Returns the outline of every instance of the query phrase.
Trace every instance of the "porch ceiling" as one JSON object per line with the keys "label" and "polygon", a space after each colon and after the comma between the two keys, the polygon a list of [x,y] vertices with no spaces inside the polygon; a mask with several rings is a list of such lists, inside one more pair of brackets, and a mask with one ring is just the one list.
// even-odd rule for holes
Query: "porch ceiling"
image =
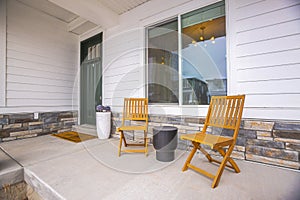
{"label": "porch ceiling", "polygon": [[69,31],[79,35],[92,29],[98,26],[104,28],[108,28],[117,25],[119,20],[119,15],[129,11],[151,0],[88,0],[84,1],[78,0],[16,0],[22,3],[33,8],[58,19],[64,22],[68,23]]}
{"label": "porch ceiling", "polygon": [[67,23],[69,23],[78,17],[79,16],[67,10],[52,3],[47,0],[16,0],[26,5],[36,9],[58,19]]}
{"label": "porch ceiling", "polygon": [[111,10],[119,15],[120,15],[128,11],[137,7],[142,4],[146,3],[147,2],[151,0],[98,0],[101,4],[105,5],[107,8],[111,9]]}
{"label": "porch ceiling", "polygon": [[96,24],[84,19],[70,11],[67,10],[47,0],[17,0],[17,1],[35,9],[39,10],[39,11],[58,19],[68,24],[68,31],[73,33],[79,35],[83,33],[96,27],[97,26]]}

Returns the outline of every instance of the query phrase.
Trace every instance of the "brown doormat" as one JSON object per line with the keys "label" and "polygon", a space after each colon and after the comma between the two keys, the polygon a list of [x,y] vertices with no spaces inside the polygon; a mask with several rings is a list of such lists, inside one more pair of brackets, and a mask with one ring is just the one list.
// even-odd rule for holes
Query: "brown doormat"
{"label": "brown doormat", "polygon": [[68,131],[70,132],[64,132],[56,134],[52,134],[52,136],[53,136],[67,140],[78,143],[84,141],[96,138],[98,137],[86,134],[76,132],[72,131]]}

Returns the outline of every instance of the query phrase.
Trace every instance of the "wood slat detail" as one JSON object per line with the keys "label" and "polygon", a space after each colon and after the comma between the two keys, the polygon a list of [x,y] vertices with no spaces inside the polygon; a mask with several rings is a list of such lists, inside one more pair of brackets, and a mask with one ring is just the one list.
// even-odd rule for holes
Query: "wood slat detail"
{"label": "wood slat detail", "polygon": [[214,175],[206,171],[191,164],[188,164],[188,167],[206,176],[212,179],[216,178],[215,177]]}
{"label": "wood slat detail", "polygon": [[[185,134],[181,135],[180,139],[191,141],[194,146],[187,159],[181,171],[185,171],[190,168],[208,177],[213,179],[212,188],[216,188],[219,183],[222,174],[225,167],[228,167],[232,169],[237,173],[241,172],[237,165],[234,161],[230,156],[232,152],[237,139],[238,134],[244,105],[245,95],[238,95],[236,96],[213,96],[210,103],[203,130],[194,134]],[[197,149],[198,149],[205,155],[209,162],[214,162],[220,164],[219,168],[215,176],[208,172],[191,164],[191,161]],[[206,133],[207,126],[222,128],[223,129],[234,129],[233,137],[226,137],[218,135]],[[212,150],[216,150],[222,155],[223,159],[222,161],[217,160],[212,158],[210,154],[204,150],[201,146],[201,144],[210,146]],[[227,146],[230,148],[226,151],[222,149]],[[229,161],[230,165],[227,164]]]}

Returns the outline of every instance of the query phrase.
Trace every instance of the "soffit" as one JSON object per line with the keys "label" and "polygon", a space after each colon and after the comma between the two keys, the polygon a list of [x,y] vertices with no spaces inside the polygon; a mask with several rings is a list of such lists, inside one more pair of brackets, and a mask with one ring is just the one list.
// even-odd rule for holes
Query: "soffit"
{"label": "soffit", "polygon": [[[79,18],[79,16],[47,0],[17,0],[20,2],[37,10],[60,20],[64,22],[69,24]],[[79,35],[88,31],[96,27],[97,25],[89,21],[86,20],[82,23],[81,23],[73,29],[69,31],[75,34]]]}
{"label": "soffit", "polygon": [[[80,17],[84,19],[84,16],[79,16],[68,10],[48,0],[16,0],[18,1],[37,10],[60,20],[66,23],[70,24],[74,21],[78,20]],[[151,0],[97,0],[93,3],[97,2],[118,15],[120,15],[141,5]],[[69,31],[79,35],[96,27],[98,25],[90,21],[86,20],[86,22],[82,23],[75,28]]]}
{"label": "soffit", "polygon": [[20,2],[38,10],[47,14],[58,19],[67,23],[71,22],[72,21],[79,16],[63,8],[56,5],[57,4],[52,3],[47,0],[17,0]]}
{"label": "soffit", "polygon": [[120,15],[139,6],[145,3],[151,0],[98,0],[98,2],[99,2],[119,15]]}

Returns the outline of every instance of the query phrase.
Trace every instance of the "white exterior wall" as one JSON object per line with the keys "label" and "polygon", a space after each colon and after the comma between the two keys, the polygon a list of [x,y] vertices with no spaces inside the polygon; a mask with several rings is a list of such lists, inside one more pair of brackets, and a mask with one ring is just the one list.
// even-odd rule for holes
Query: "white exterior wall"
{"label": "white exterior wall", "polygon": [[[145,34],[144,27],[163,21],[170,18],[176,18],[178,14],[182,14],[210,4],[218,1],[216,0],[166,0],[162,2],[160,1],[151,1],[140,6],[120,16],[120,22],[119,26],[109,29],[104,32],[104,74],[103,81],[104,104],[112,106],[113,111],[122,112],[123,100],[126,97],[145,97],[145,79],[146,75],[145,66]],[[177,106],[167,105],[169,106],[152,105],[150,108],[150,113],[162,114],[189,115],[204,115],[207,109],[207,106],[200,106],[196,107],[186,106]]]}
{"label": "white exterior wall", "polygon": [[7,64],[6,71],[6,106],[0,105],[1,113],[22,112],[54,111],[73,110],[78,109],[78,91],[76,81],[77,76],[79,52],[78,45],[79,41],[77,36],[68,32],[66,23],[54,18],[14,0],[9,0],[7,3],[7,43],[6,60]]}
{"label": "white exterior wall", "polygon": [[228,0],[227,5],[229,15],[229,19],[228,23],[229,27],[229,46],[230,64],[229,88],[230,93],[243,93],[247,94],[246,101],[245,117],[260,118],[283,119],[300,120],[300,56],[300,0],[254,0],[250,1],[242,0]]}
{"label": "white exterior wall", "polygon": [[[300,21],[300,9],[299,0],[226,0],[227,38],[228,94],[246,94],[246,100],[244,118],[278,119],[299,120],[300,116],[300,80]],[[145,81],[144,50],[145,38],[144,27],[202,7],[218,1],[212,0],[195,0],[191,1],[167,0],[163,1],[151,1],[121,16],[119,26],[105,31],[104,54],[104,82],[103,86],[104,98],[104,104],[113,106],[114,111],[121,111],[124,97],[145,96]],[[172,106],[150,105],[150,113],[159,114],[167,114],[205,116],[208,106]]]}
{"label": "white exterior wall", "polygon": [[[300,0],[226,0],[228,76],[228,94],[247,94],[244,118],[279,119],[300,120],[300,114],[300,55]],[[78,108],[78,98],[77,77],[79,57],[79,41],[77,36],[67,32],[67,24],[14,0],[7,1],[7,14],[4,9],[4,0],[1,0],[0,39],[0,105],[1,113],[69,110]],[[103,86],[104,104],[113,106],[114,111],[121,111],[123,104],[123,97],[145,97],[145,73],[144,56],[145,36],[144,27],[176,16],[216,2],[218,0],[166,0],[162,1],[154,0],[140,6],[120,16],[120,24],[116,27],[104,31],[104,56],[103,65],[104,69]],[[204,116],[208,106],[174,106],[150,105],[150,113],[160,114]],[[7,44],[7,51],[3,51]]]}
{"label": "white exterior wall", "polygon": [[0,0],[0,107],[3,106],[5,106],[6,86],[6,0]]}

